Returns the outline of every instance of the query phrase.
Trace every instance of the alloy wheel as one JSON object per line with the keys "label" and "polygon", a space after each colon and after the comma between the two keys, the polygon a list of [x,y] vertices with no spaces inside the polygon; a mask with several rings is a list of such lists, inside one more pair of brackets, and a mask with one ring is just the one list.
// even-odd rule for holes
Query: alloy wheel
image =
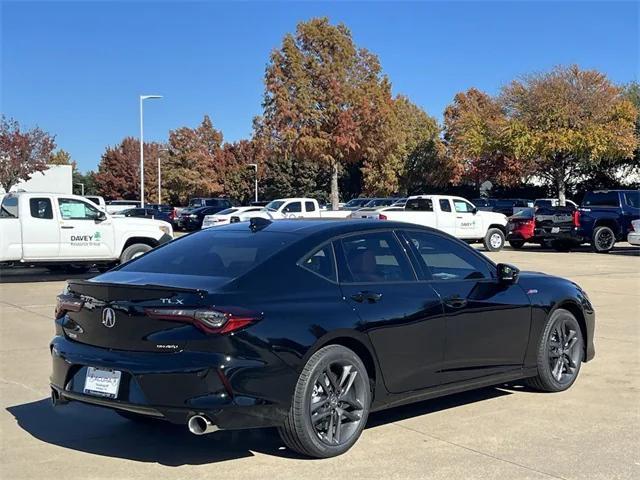
{"label": "alloy wheel", "polygon": [[496,249],[501,247],[502,243],[502,237],[499,233],[495,233],[490,236],[489,242],[492,248]]}
{"label": "alloy wheel", "polygon": [[579,341],[578,328],[580,327],[562,317],[551,330],[548,343],[548,358],[550,371],[553,379],[562,384],[572,381],[578,371],[582,346]]}
{"label": "alloy wheel", "polygon": [[310,410],[311,422],[315,433],[320,440],[327,445],[336,446],[347,442],[357,431],[363,416],[366,382],[355,366],[346,362],[331,362],[323,369],[316,379],[313,389],[310,402]]}
{"label": "alloy wheel", "polygon": [[611,231],[607,229],[602,229],[599,233],[596,240],[599,249],[604,250],[609,250],[612,246],[614,241],[614,237]]}

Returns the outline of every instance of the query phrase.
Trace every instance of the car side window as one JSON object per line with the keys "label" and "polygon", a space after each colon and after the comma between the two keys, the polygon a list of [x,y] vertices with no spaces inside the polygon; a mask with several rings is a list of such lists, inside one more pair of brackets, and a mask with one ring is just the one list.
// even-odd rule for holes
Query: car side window
{"label": "car side window", "polygon": [[455,210],[458,213],[470,213],[472,212],[474,207],[470,204],[467,202],[463,200],[454,199],[453,201]]}
{"label": "car side window", "polygon": [[305,208],[306,212],[312,212],[316,210],[315,205],[313,202],[305,202]]}
{"label": "car side window", "polygon": [[3,199],[0,208],[0,218],[18,218],[18,198],[10,195],[6,195]]}
{"label": "car side window", "polygon": [[433,204],[431,199],[425,198],[416,198],[408,200],[405,206],[405,210],[416,211],[422,211],[433,212]]}
{"label": "car side window", "polygon": [[63,220],[94,220],[100,217],[100,211],[87,203],[76,199],[64,198],[59,198],[58,201],[60,213]]}
{"label": "car side window", "polygon": [[441,211],[447,212],[451,212],[451,205],[449,200],[447,199],[440,199],[439,202],[440,207]]}
{"label": "car side window", "polygon": [[329,243],[324,245],[302,259],[299,263],[300,266],[324,278],[335,282],[336,280],[335,258],[333,248],[331,243]]}
{"label": "car side window", "polygon": [[640,208],[640,192],[636,191],[632,192],[623,192],[623,196],[625,200],[626,205],[627,205],[633,208]]}
{"label": "car side window", "polygon": [[32,218],[45,219],[53,219],[53,211],[51,201],[49,198],[31,198],[29,201],[30,209],[30,213]]}
{"label": "car side window", "polygon": [[375,232],[355,235],[340,239],[346,270],[341,276],[341,280],[345,283],[380,283],[410,281],[415,281],[416,279],[411,266],[403,250],[392,232]]}
{"label": "car side window", "polygon": [[432,280],[453,280],[488,279],[492,277],[488,264],[470,250],[470,247],[444,237],[426,232],[412,231],[408,231],[404,233],[422,265],[424,272],[430,272]]}
{"label": "car side window", "polygon": [[297,213],[302,211],[302,207],[301,202],[293,202],[291,203],[290,203],[284,208],[283,212],[286,213]]}

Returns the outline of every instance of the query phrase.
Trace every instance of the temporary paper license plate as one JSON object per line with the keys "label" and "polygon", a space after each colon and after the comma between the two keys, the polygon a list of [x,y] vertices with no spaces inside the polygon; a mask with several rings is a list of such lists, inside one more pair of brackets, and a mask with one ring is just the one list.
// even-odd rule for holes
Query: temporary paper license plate
{"label": "temporary paper license plate", "polygon": [[560,228],[558,227],[552,227],[551,232],[552,233],[558,233],[560,230]]}
{"label": "temporary paper license plate", "polygon": [[119,385],[121,376],[121,372],[116,370],[88,367],[84,387],[84,393],[87,394],[111,398],[116,398],[118,393]]}

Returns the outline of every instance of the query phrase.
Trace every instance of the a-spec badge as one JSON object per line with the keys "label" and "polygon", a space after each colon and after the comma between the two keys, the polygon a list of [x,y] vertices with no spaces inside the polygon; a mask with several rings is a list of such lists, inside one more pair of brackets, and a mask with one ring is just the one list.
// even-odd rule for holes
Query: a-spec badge
{"label": "a-spec badge", "polygon": [[116,323],[115,312],[112,308],[108,307],[103,309],[102,314],[102,324],[107,328],[112,328],[114,327]]}

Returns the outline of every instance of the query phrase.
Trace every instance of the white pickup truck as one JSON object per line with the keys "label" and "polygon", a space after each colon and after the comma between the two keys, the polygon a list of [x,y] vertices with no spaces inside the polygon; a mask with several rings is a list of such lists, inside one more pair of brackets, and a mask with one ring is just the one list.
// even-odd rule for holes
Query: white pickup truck
{"label": "white pickup truck", "polygon": [[478,210],[472,203],[462,197],[437,195],[420,195],[409,197],[403,211],[388,210],[379,216],[380,219],[407,222],[436,228],[468,242],[482,242],[488,251],[499,251],[504,247],[507,219],[503,214]]}
{"label": "white pickup truck", "polygon": [[101,210],[92,202],[81,196],[49,193],[20,192],[4,195],[0,205],[0,266],[23,265],[40,265],[55,270],[83,271],[95,265],[102,269],[120,262],[125,262],[173,238],[172,226],[167,222],[143,218],[127,217],[115,217]]}
{"label": "white pickup truck", "polygon": [[251,218],[259,217],[273,220],[275,219],[298,218],[346,218],[353,212],[349,211],[323,210],[322,211],[317,200],[310,198],[284,198],[271,201],[265,207],[258,211],[243,215],[244,216],[231,217],[231,223],[242,221],[247,221]]}

